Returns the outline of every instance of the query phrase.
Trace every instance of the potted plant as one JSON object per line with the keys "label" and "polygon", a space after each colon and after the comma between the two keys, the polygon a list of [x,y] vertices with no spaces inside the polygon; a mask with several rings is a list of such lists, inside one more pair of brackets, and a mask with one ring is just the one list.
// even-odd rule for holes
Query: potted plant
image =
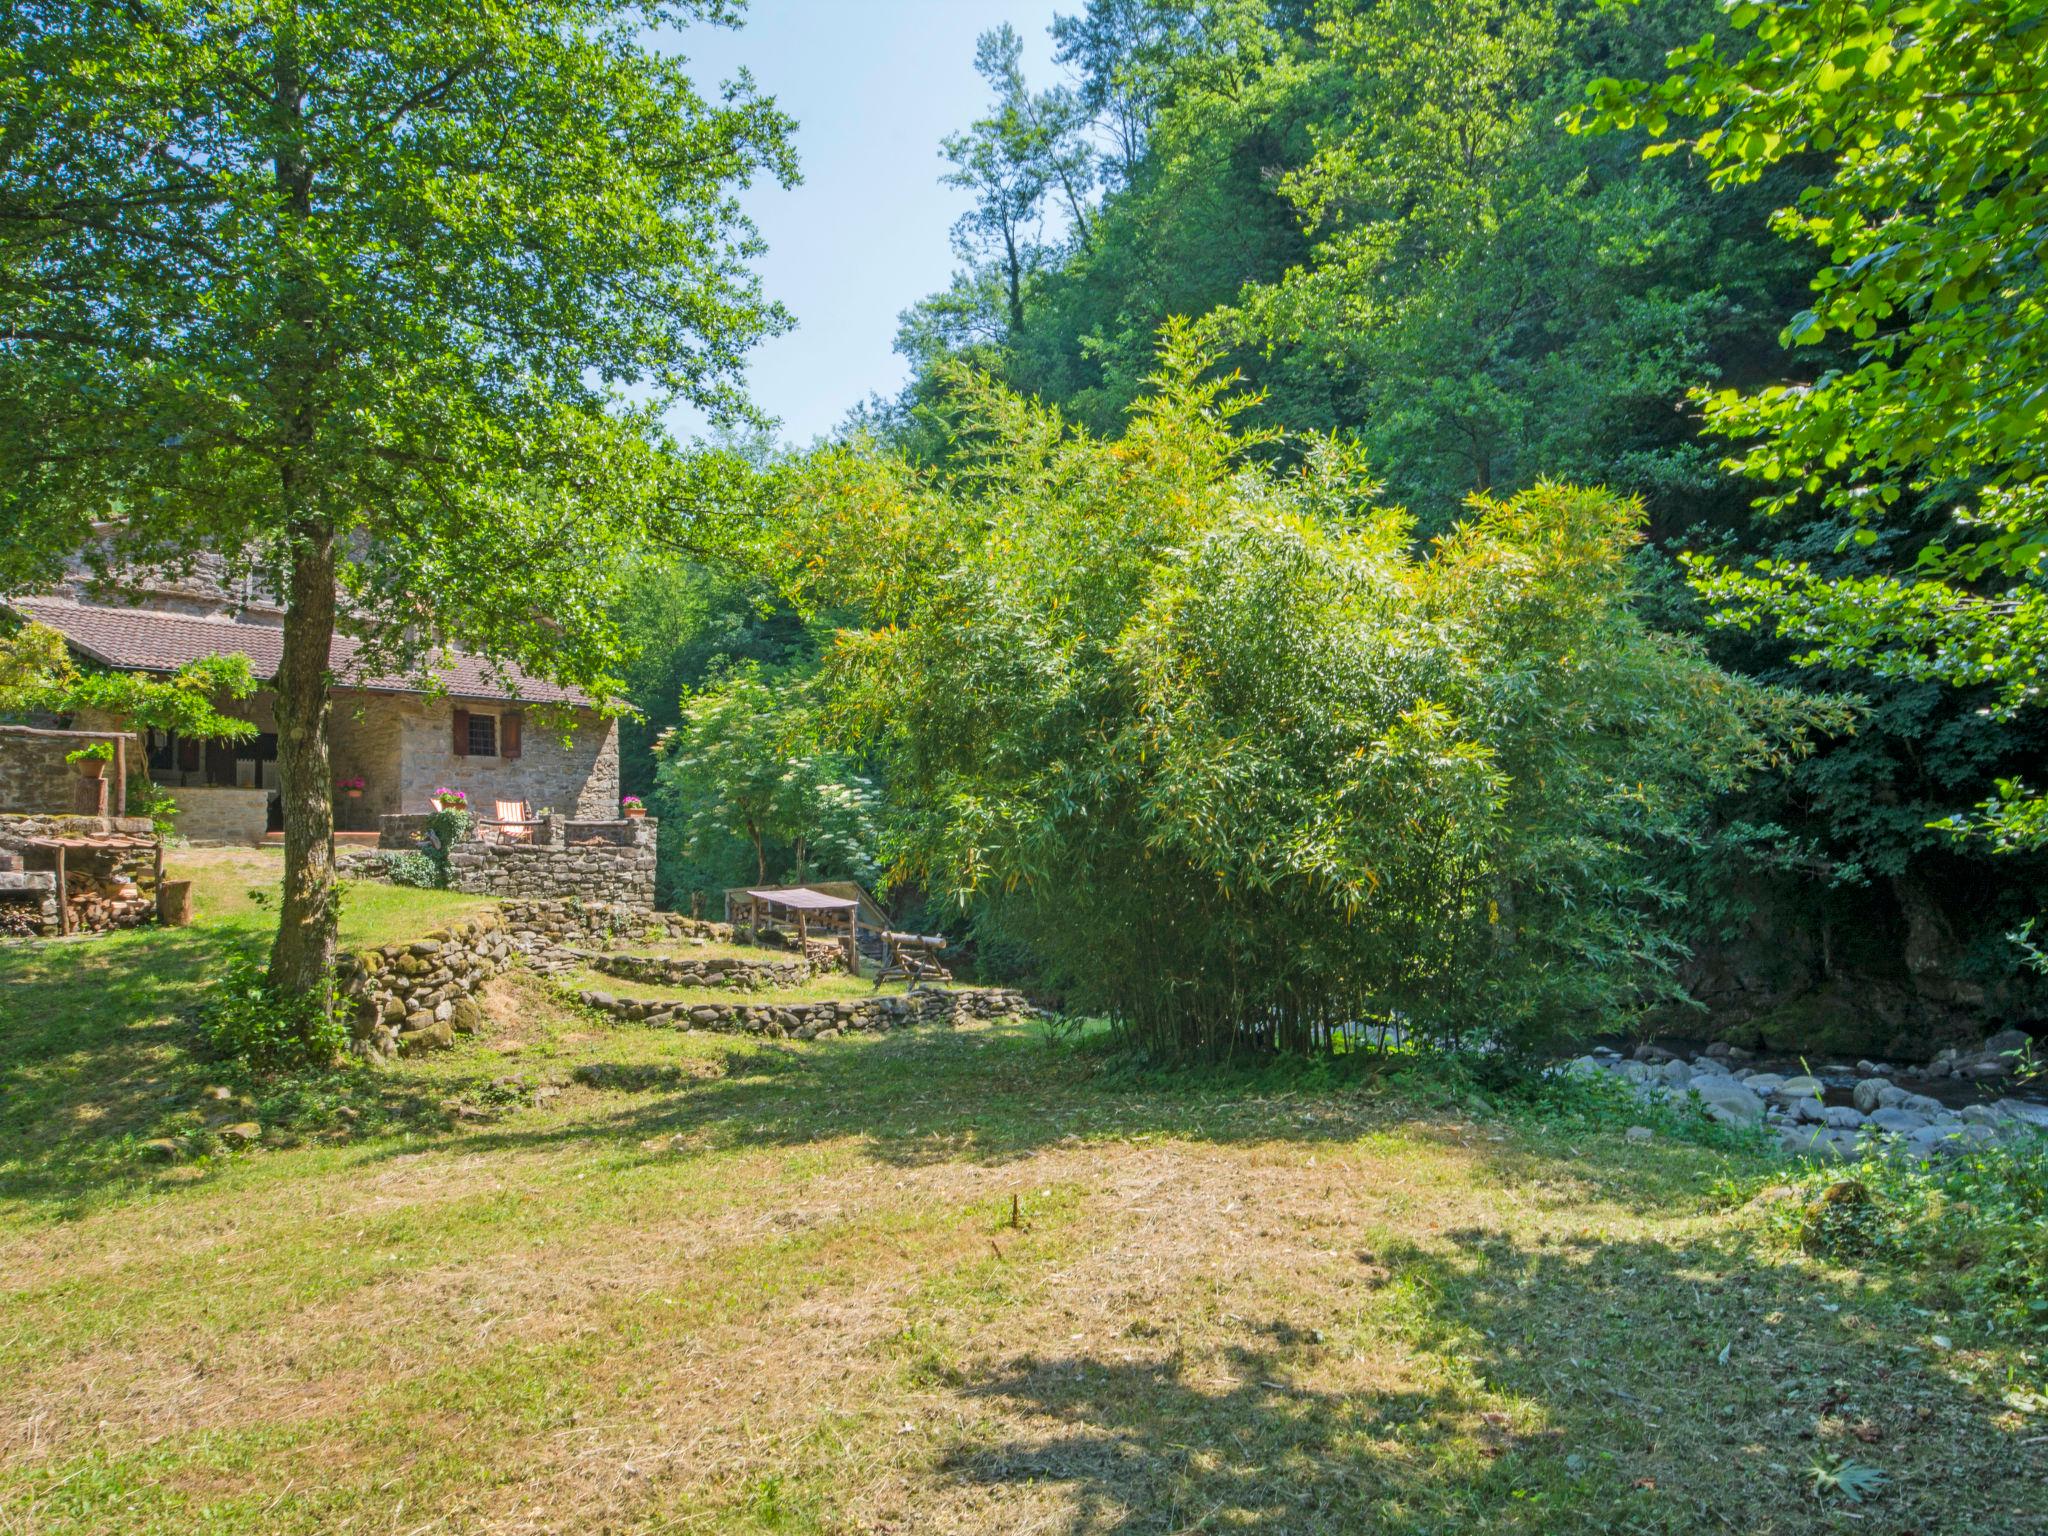
{"label": "potted plant", "polygon": [[365,787],[365,781],[360,777],[350,777],[337,780],[337,788],[343,790],[348,798],[356,799],[361,797]]}
{"label": "potted plant", "polygon": [[645,816],[645,806],[640,797],[632,795],[622,796],[621,805],[624,816],[628,819],[638,819]]}
{"label": "potted plant", "polygon": [[110,742],[100,741],[91,743],[66,755],[66,761],[76,766],[81,775],[88,779],[97,779],[103,776],[106,766],[114,758],[114,748]]}
{"label": "potted plant", "polygon": [[434,793],[434,801],[443,811],[467,811],[467,794],[460,789],[443,786],[436,789]]}

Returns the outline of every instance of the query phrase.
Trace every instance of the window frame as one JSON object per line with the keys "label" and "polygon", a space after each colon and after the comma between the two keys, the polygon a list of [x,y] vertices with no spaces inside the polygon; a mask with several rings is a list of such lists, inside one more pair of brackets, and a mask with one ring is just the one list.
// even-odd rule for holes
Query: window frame
{"label": "window frame", "polygon": [[[468,713],[467,729],[468,735],[468,751],[465,755],[471,757],[494,758],[499,757],[500,737],[498,717],[494,714],[471,709]],[[485,733],[480,747],[479,726]]]}

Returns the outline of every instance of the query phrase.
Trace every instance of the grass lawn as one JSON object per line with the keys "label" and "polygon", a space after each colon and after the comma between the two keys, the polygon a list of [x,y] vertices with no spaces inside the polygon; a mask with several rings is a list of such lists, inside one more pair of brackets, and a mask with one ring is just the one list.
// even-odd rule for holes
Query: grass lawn
{"label": "grass lawn", "polygon": [[751,989],[728,986],[697,986],[668,982],[647,983],[608,975],[589,967],[580,967],[560,977],[567,988],[605,991],[617,997],[653,1001],[699,1000],[757,1004],[788,1004],[843,1000],[864,1000],[887,995],[901,995],[908,990],[908,982],[885,982],[878,992],[874,981],[857,978],[843,972],[826,974],[797,985]]}
{"label": "grass lawn", "polygon": [[[281,880],[282,850],[269,848],[172,849],[166,856],[166,877],[194,879],[198,923],[211,930],[232,929],[253,943],[266,943],[274,930],[277,889]],[[495,905],[491,898],[360,881],[348,884],[342,907],[341,942],[350,949],[416,938],[423,932]]]}
{"label": "grass lawn", "polygon": [[[1619,1125],[1498,1113],[1459,1093],[1275,1075],[1147,1073],[1023,1027],[927,1029],[809,1044],[603,1024],[523,976],[496,985],[490,1031],[443,1055],[296,1084],[242,1078],[191,1061],[171,1012],[192,998],[224,950],[260,936],[252,910],[194,929],[0,953],[0,1382],[0,1532],[70,1532],[1149,1532],[2030,1532],[2048,1530],[2048,1424],[2006,1401],[2040,1364],[1940,1312],[1939,1293],[1774,1247],[1719,1182],[1764,1171],[1760,1153],[1623,1137]],[[268,1146],[164,1167],[138,1155],[137,1136],[212,1113],[263,1120]],[[1815,1480],[1849,1462],[1885,1475],[1859,1502]]]}

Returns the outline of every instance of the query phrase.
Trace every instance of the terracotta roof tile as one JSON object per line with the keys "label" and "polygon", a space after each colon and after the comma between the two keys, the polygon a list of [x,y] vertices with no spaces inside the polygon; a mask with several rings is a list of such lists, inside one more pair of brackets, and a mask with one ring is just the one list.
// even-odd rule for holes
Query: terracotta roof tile
{"label": "terracotta roof tile", "polygon": [[[60,631],[77,650],[105,665],[123,669],[162,672],[208,656],[238,653],[247,656],[259,677],[273,677],[281,660],[282,634],[280,627],[134,608],[82,604],[54,597],[15,597],[4,601],[25,617]],[[439,673],[443,693],[462,699],[590,706],[589,696],[507,667],[501,679],[479,658],[452,650]],[[369,691],[425,695],[430,691],[418,678],[357,672],[356,659],[362,642],[337,634],[330,649],[330,665],[340,686]]]}

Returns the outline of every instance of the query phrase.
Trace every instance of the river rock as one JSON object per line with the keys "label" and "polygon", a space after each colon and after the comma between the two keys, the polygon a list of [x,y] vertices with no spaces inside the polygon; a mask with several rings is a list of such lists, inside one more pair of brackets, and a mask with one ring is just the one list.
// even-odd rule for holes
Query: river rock
{"label": "river rock", "polygon": [[1785,1099],[1813,1100],[1823,1092],[1824,1086],[1820,1080],[1812,1076],[1802,1075],[1783,1080],[1773,1091],[1773,1096]]}
{"label": "river rock", "polygon": [[1894,1107],[1883,1107],[1870,1114],[1866,1123],[1870,1128],[1897,1134],[1903,1134],[1929,1127],[1930,1122],[1925,1116],[1910,1110]]}
{"label": "river rock", "polygon": [[1887,1106],[1882,1094],[1888,1089],[1898,1091],[1888,1079],[1881,1077],[1869,1077],[1856,1083],[1852,1092],[1853,1105],[1859,1111],[1867,1115]]}
{"label": "river rock", "polygon": [[2007,1029],[1996,1033],[1985,1040],[1980,1048],[1980,1054],[1987,1056],[2002,1056],[2024,1052],[2030,1044],[2030,1038],[2025,1032],[2015,1029]]}
{"label": "river rock", "polygon": [[1781,1088],[1786,1080],[1782,1075],[1771,1073],[1755,1073],[1743,1079],[1744,1084],[1751,1092],[1761,1095],[1769,1095]]}
{"label": "river rock", "polygon": [[1865,1122],[1863,1113],[1851,1106],[1845,1105],[1825,1106],[1822,1115],[1823,1122],[1831,1129],[1857,1130]]}
{"label": "river rock", "polygon": [[1760,1124],[1764,1114],[1764,1101],[1744,1085],[1728,1077],[1707,1077],[1691,1083],[1691,1090],[1701,1098],[1706,1113],[1718,1122],[1742,1125]]}

